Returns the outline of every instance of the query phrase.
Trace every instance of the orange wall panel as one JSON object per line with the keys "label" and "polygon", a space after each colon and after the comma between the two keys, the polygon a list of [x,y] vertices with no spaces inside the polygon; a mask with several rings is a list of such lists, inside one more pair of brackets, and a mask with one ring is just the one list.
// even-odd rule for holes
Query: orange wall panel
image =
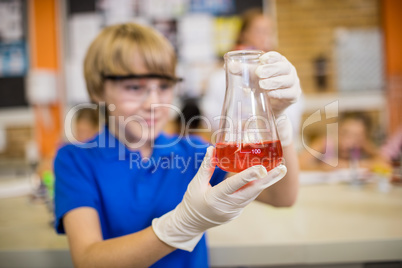
{"label": "orange wall panel", "polygon": [[398,0],[382,0],[383,18],[383,24],[385,39],[385,46],[387,74],[393,74],[398,73],[402,74],[402,36],[401,32],[402,26],[402,1]]}
{"label": "orange wall panel", "polygon": [[382,17],[384,36],[384,44],[386,64],[387,93],[389,117],[389,134],[391,135],[397,131],[402,127],[402,48],[402,36],[401,32],[402,26],[402,1],[398,0],[381,0],[382,7]]}
{"label": "orange wall panel", "polygon": [[40,153],[43,158],[53,158],[57,149],[61,144],[61,131],[62,127],[60,118],[61,110],[61,106],[57,104],[50,104],[46,106],[41,106],[37,105],[34,107],[35,119],[35,123],[36,141],[37,141]]}
{"label": "orange wall panel", "polygon": [[56,4],[55,0],[31,0],[33,18],[30,19],[33,24],[33,30],[31,27],[31,33],[35,37],[30,41],[35,43],[31,45],[34,50],[30,52],[36,56],[32,66],[34,68],[43,68],[57,70],[58,66],[57,40],[56,29]]}
{"label": "orange wall panel", "polygon": [[[57,76],[59,69],[59,53],[58,33],[56,32],[58,28],[58,0],[28,0],[29,16],[29,30],[30,60],[32,69],[44,69],[53,70]],[[42,158],[51,158],[60,144],[62,129],[62,105],[59,100],[55,103],[41,104],[34,104],[35,122],[35,128],[36,138]],[[56,87],[54,90],[58,90]]]}

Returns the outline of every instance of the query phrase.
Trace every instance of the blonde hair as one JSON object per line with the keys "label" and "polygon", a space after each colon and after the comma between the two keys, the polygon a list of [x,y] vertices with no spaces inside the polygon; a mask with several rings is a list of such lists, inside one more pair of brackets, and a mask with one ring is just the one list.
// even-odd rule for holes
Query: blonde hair
{"label": "blonde hair", "polygon": [[125,23],[104,28],[92,43],[87,52],[84,62],[84,75],[88,92],[92,100],[103,95],[104,87],[104,80],[102,75],[121,75],[136,74],[136,64],[141,63],[151,73],[175,77],[176,57],[175,52],[172,46],[166,38],[152,28],[132,23]]}

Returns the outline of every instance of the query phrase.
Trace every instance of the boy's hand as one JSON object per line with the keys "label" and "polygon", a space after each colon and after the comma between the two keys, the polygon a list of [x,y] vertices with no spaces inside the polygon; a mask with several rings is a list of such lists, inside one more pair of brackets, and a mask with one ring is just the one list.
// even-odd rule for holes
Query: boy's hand
{"label": "boy's hand", "polygon": [[277,52],[272,51],[267,53],[266,53],[260,57],[260,62],[263,64],[257,68],[256,71],[257,76],[261,79],[259,83],[261,88],[266,89],[270,98],[271,106],[276,119],[277,126],[282,145],[285,146],[289,145],[292,141],[292,127],[289,120],[284,113],[285,109],[297,101],[300,97],[302,92],[299,79],[295,67],[283,56]]}
{"label": "boy's hand", "polygon": [[[157,236],[168,245],[188,251],[192,251],[202,236],[204,231],[212,227],[220,225],[230,221],[239,216],[245,206],[255,199],[263,190],[283,178],[286,173],[286,167],[282,165],[279,166],[269,172],[262,166],[254,166],[226,179],[214,187],[209,184],[210,179],[213,173],[215,166],[213,159],[214,151],[213,147],[209,147],[207,153],[201,166],[196,175],[190,183],[182,201],[175,209],[167,213],[161,217],[153,220],[152,225],[154,231]],[[243,188],[242,187],[251,182],[252,183]]]}

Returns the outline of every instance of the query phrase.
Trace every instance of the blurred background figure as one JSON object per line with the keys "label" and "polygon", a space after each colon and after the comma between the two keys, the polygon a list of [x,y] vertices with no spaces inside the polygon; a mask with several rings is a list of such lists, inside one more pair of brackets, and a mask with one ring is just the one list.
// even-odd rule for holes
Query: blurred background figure
{"label": "blurred background figure", "polygon": [[[35,189],[31,197],[33,201],[42,201],[46,203],[48,207],[51,212],[53,210],[54,184],[53,161],[53,156],[48,157],[42,157],[35,171],[36,174],[34,184]],[[99,121],[98,111],[90,108],[83,108],[78,110],[74,116],[74,119],[72,128],[74,137],[77,142],[84,142],[89,140],[98,132],[99,128]]]}
{"label": "blurred background figure", "polygon": [[253,8],[244,12],[241,18],[241,26],[236,43],[234,50],[256,50],[269,51],[274,50],[275,45],[274,30],[273,23],[270,17],[263,13],[262,9],[258,8]]}
{"label": "blurred background figure", "polygon": [[400,126],[398,130],[391,136],[381,148],[381,154],[384,159],[390,164],[392,169],[391,182],[395,183],[402,184],[402,126]]}
{"label": "blurred background figure", "polygon": [[75,139],[79,142],[83,142],[87,141],[91,138],[98,132],[99,128],[99,120],[98,111],[90,108],[82,108],[77,111],[75,115],[75,123],[73,127],[73,131]]}
{"label": "blurred background figure", "polygon": [[[234,45],[232,50],[261,50],[266,52],[275,50],[275,34],[272,19],[259,8],[252,8],[245,11],[241,17],[241,24],[236,43]],[[223,61],[220,61],[215,71],[210,76],[206,83],[204,95],[200,103],[200,107],[203,115],[211,122],[213,132],[219,128],[219,121],[216,116],[220,116],[225,94],[225,88],[226,84],[225,79],[225,71],[223,68]],[[299,101],[289,107],[285,113],[292,123],[293,129],[293,135],[296,148],[300,148],[299,136],[300,138],[300,125],[303,108],[303,95],[299,100]]]}
{"label": "blurred background figure", "polygon": [[169,126],[164,130],[169,133],[176,133],[186,135],[198,135],[206,141],[210,141],[210,134],[207,130],[203,131],[204,128],[203,121],[201,118],[202,115],[199,106],[199,101],[194,98],[188,98],[183,101],[183,106],[181,110],[181,116],[177,116],[174,121],[169,124]]}
{"label": "blurred background figure", "polygon": [[402,150],[402,125],[395,133],[395,134],[391,136],[381,148],[381,153],[384,158],[388,161],[392,161],[393,159],[397,159],[400,157]]}
{"label": "blurred background figure", "polygon": [[[318,137],[312,141],[310,148],[325,155],[325,159],[320,160],[305,150],[300,155],[300,164],[302,169],[311,170],[330,170],[350,167],[352,163],[358,163],[359,168],[364,168],[371,170],[377,166],[382,166],[386,165],[386,161],[380,156],[380,152],[370,136],[372,125],[370,118],[363,113],[355,112],[351,112],[347,113],[344,113],[339,120],[339,129],[338,133],[327,133],[327,137]],[[338,158],[338,165],[333,167],[324,161],[333,158]],[[338,149],[337,151],[336,144],[338,144]]]}

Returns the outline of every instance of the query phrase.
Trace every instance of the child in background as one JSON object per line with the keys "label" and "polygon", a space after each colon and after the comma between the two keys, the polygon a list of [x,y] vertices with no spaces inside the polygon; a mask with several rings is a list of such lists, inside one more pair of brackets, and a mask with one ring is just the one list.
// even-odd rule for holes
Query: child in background
{"label": "child in background", "polygon": [[[313,141],[309,147],[318,152],[325,154],[325,159],[338,158],[338,164],[335,168],[315,157],[306,150],[301,153],[299,158],[301,167],[301,169],[310,170],[331,170],[341,168],[349,168],[352,162],[357,161],[359,167],[371,170],[376,166],[381,165],[385,162],[380,156],[379,151],[370,139],[371,122],[369,118],[361,113],[346,113],[339,119],[339,131],[338,135],[333,135],[336,133],[328,133],[328,142],[326,137],[320,137]],[[338,149],[335,148],[336,142],[336,138],[338,142]]]}
{"label": "child in background", "polygon": [[172,123],[172,133],[187,135],[196,135],[200,137],[207,142],[210,142],[211,137],[211,133],[207,131],[203,131],[202,127],[203,128],[207,128],[201,124],[203,123],[201,119],[202,114],[198,106],[198,99],[187,98],[183,100],[183,106],[181,110],[181,114],[176,117]]}
{"label": "child in background", "polygon": [[385,144],[381,148],[381,154],[391,167],[392,171],[392,175],[391,182],[399,184],[402,184],[402,126],[400,126],[396,132],[390,137],[388,139]]}
{"label": "child in background", "polygon": [[[91,139],[98,132],[99,128],[99,120],[98,111],[90,108],[81,108],[75,113],[74,117],[73,126],[72,126],[74,138],[77,142],[85,142]],[[53,157],[44,157],[40,162],[36,170],[36,172],[40,181],[38,183],[38,188],[36,194],[45,201],[48,205],[49,209],[53,210],[54,188]]]}
{"label": "child in background", "polygon": [[[255,199],[276,206],[289,206],[295,202],[298,188],[298,164],[291,137],[282,140],[287,169],[281,165],[268,172],[263,166],[254,166],[224,180],[226,173],[215,167],[214,148],[194,136],[179,137],[167,135],[161,132],[169,118],[169,108],[174,96],[174,85],[180,80],[175,74],[176,56],[173,48],[165,38],[151,28],[130,23],[106,27],[91,44],[83,64],[87,88],[92,101],[106,104],[107,122],[102,131],[87,143],[66,145],[59,150],[55,160],[55,227],[58,232],[67,234],[73,262],[78,267],[208,267],[207,247],[204,232],[209,228],[223,224],[237,217],[245,206]],[[289,61],[278,53],[268,53],[261,56],[261,82],[277,84],[272,90],[281,101],[275,110],[282,112],[299,97],[301,91],[296,71]],[[252,181],[249,187],[237,190]],[[282,131],[287,132],[286,126]]]}
{"label": "child in background", "polygon": [[98,111],[90,108],[80,108],[75,114],[75,118],[74,125],[73,129],[74,137],[78,142],[85,142],[89,140],[91,138],[95,136],[99,129],[99,120]]}

